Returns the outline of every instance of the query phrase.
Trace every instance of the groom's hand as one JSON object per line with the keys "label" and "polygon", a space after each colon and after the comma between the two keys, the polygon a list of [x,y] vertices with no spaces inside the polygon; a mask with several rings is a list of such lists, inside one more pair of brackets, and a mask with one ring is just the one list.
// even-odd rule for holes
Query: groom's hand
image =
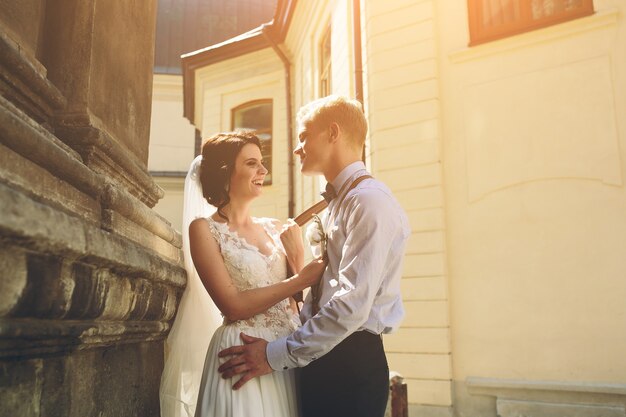
{"label": "groom's hand", "polygon": [[224,357],[233,356],[220,366],[218,370],[223,378],[227,379],[239,374],[244,375],[233,385],[233,389],[238,389],[251,379],[255,377],[271,373],[273,370],[270,366],[267,360],[266,351],[267,341],[261,338],[257,338],[241,333],[240,336],[245,345],[233,346],[219,352],[218,357]]}

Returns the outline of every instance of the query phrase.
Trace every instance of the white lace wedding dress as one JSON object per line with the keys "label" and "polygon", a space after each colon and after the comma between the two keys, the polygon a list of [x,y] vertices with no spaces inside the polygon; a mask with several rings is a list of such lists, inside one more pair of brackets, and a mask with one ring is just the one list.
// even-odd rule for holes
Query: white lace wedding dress
{"label": "white lace wedding dress", "polygon": [[[287,335],[294,331],[300,324],[299,318],[291,311],[288,300],[284,300],[264,312],[246,320],[226,322],[216,330],[208,348],[194,417],[245,417],[298,417],[298,409],[295,385],[295,377],[293,371],[274,372],[249,381],[237,391],[232,390],[232,386],[239,376],[232,379],[222,379],[217,369],[224,359],[218,358],[218,352],[233,345],[241,345],[240,332],[270,341]],[[234,284],[241,290],[267,286],[282,280],[287,276],[286,259],[280,242],[279,233],[271,219],[252,219],[257,223],[262,225],[274,243],[274,251],[268,257],[238,236],[236,232],[231,232],[226,224],[207,218],[212,233],[219,245],[224,262]]]}

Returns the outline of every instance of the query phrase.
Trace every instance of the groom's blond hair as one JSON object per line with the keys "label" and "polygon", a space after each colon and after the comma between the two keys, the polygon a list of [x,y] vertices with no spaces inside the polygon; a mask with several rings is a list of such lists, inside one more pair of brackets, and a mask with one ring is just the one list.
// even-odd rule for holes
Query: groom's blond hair
{"label": "groom's blond hair", "polygon": [[319,128],[326,128],[333,122],[337,123],[351,143],[360,150],[364,145],[368,127],[361,103],[359,101],[336,95],[331,95],[313,101],[301,107],[297,115],[298,124],[310,123]]}

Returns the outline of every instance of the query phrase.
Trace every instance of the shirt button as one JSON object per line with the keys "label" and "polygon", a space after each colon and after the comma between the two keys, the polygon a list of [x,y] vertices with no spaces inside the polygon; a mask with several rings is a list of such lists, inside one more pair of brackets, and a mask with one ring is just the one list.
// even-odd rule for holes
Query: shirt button
{"label": "shirt button", "polygon": [[285,366],[284,365],[283,370],[287,370],[288,368],[289,367]]}

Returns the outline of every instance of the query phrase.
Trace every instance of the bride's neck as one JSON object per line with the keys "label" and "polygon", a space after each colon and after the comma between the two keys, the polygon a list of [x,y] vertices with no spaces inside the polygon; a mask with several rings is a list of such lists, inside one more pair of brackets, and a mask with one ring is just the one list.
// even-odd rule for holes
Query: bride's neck
{"label": "bride's neck", "polygon": [[232,228],[237,229],[248,226],[252,221],[250,214],[250,204],[251,203],[247,202],[232,201],[221,210],[228,218],[228,223]]}

